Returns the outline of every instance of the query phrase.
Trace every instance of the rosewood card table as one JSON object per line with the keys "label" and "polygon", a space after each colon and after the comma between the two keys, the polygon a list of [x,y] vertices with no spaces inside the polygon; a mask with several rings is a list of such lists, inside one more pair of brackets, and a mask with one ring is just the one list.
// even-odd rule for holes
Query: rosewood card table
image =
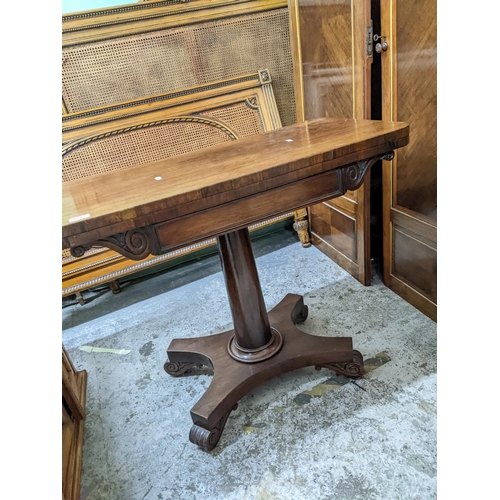
{"label": "rosewood card table", "polygon": [[200,364],[214,369],[214,375],[209,388],[191,410],[193,425],[188,439],[207,451],[212,450],[219,440],[228,416],[242,397],[261,384],[288,371],[308,366],[324,367],[349,377],[357,378],[363,375],[363,356],[354,349],[350,337],[323,337],[304,333],[294,326],[305,321],[308,312],[302,296],[289,294],[270,311],[266,311],[247,227],[261,220],[341,195],[360,186],[367,171],[378,159],[392,159],[394,149],[405,146],[409,141],[409,128],[406,123],[322,118],[243,139],[218,145],[167,159],[64,183],[62,189],[62,244],[78,257],[93,246],[111,248],[132,259],[140,260],[151,254],[158,255],[212,237],[216,237],[232,315],[234,330],[198,338],[173,339],[168,347],[165,371],[175,377]]}

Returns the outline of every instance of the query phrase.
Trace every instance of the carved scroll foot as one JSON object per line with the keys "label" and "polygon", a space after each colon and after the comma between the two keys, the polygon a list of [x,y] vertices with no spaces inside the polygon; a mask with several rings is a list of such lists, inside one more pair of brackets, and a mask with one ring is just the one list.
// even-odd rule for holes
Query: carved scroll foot
{"label": "carved scroll foot", "polygon": [[308,310],[301,295],[287,294],[282,301],[268,312],[270,327],[279,331],[283,341],[282,347],[269,358],[253,363],[242,362],[233,358],[228,351],[228,345],[235,334],[234,330],[197,338],[173,339],[167,350],[168,359],[172,366],[166,372],[176,375],[197,364],[213,367],[213,379],[207,389],[191,410],[191,416],[193,424],[189,438],[192,443],[196,444],[206,451],[210,451],[216,446],[230,413],[241,398],[264,383],[287,372],[309,366],[325,367],[352,378],[359,378],[363,373],[363,361],[360,353],[353,350],[351,337],[327,337],[308,334],[294,326],[307,318]]}
{"label": "carved scroll foot", "polygon": [[203,366],[195,363],[181,362],[173,362],[167,361],[164,365],[165,371],[170,375],[176,377],[183,375],[186,371],[193,368]]}
{"label": "carved scroll foot", "polygon": [[326,368],[332,370],[339,375],[357,379],[362,377],[364,373],[364,368],[363,357],[359,351],[353,350],[353,360],[345,363],[327,363],[314,366],[318,371],[322,368]]}
{"label": "carved scroll foot", "polygon": [[307,217],[307,209],[303,208],[294,212],[294,221],[293,228],[297,233],[301,242],[303,247],[307,247],[311,246],[310,235],[308,228],[309,227]]}
{"label": "carved scroll foot", "polygon": [[231,412],[237,409],[238,405],[236,403],[229,412],[220,419],[212,429],[206,429],[196,424],[192,425],[189,435],[189,440],[194,444],[198,446],[207,452],[213,450],[217,444],[221,436],[228,418]]}
{"label": "carved scroll foot", "polygon": [[299,324],[304,323],[308,316],[308,306],[303,303],[303,298],[296,303],[296,304],[292,311],[291,315],[291,319],[293,324]]}

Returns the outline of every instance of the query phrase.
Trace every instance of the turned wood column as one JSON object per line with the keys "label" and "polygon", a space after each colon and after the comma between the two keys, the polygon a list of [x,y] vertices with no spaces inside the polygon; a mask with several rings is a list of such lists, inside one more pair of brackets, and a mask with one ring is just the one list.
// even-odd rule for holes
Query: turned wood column
{"label": "turned wood column", "polygon": [[229,354],[239,361],[250,363],[264,360],[274,355],[280,348],[282,344],[282,338],[279,332],[270,326],[251,245],[249,232],[246,228],[217,237],[218,249],[234,325],[235,334],[228,346]]}

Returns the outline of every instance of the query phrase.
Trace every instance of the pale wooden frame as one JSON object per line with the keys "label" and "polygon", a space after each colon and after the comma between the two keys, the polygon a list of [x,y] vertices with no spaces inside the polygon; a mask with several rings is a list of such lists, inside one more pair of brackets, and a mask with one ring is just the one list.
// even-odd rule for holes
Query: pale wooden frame
{"label": "pale wooden frame", "polygon": [[187,3],[183,0],[160,0],[136,3],[101,9],[92,10],[66,14],[62,16],[62,46],[64,47],[135,34],[209,21],[281,8],[288,6],[288,0],[191,0]]}
{"label": "pale wooden frame", "polygon": [[[262,70],[257,73],[212,83],[148,98],[63,116],[63,155],[74,148],[93,140],[97,140],[108,135],[157,122],[161,120],[181,118],[207,110],[240,102],[251,102],[252,107],[260,115],[263,132],[282,127],[274,97],[271,77],[268,70]],[[62,267],[63,287],[62,292],[63,296],[71,295],[96,286],[114,281],[120,278],[158,265],[173,259],[215,244],[215,240],[211,239],[182,249],[159,256],[152,256],[142,261],[132,261],[109,249],[94,249],[81,258],[63,258]],[[254,230],[292,217],[295,213],[291,212],[282,216],[267,220],[249,228]]]}
{"label": "pale wooden frame", "polygon": [[255,73],[192,87],[163,94],[70,114],[62,115],[62,143],[67,146],[63,149],[63,155],[69,144],[123,129],[154,122],[160,120],[194,114],[210,109],[239,102],[246,102],[251,106],[250,102],[256,99],[264,131],[276,129],[282,126],[275,100],[270,73],[267,69]]}

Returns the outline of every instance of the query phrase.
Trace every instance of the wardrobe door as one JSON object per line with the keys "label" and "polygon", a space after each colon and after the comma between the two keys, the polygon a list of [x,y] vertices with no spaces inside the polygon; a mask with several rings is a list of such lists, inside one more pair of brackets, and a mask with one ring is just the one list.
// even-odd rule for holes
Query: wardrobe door
{"label": "wardrobe door", "polygon": [[381,53],[382,73],[382,119],[408,122],[410,126],[410,145],[395,152],[394,161],[383,163],[384,261],[384,281],[386,285],[435,321],[437,317],[437,81],[437,0],[381,0],[381,29],[387,43],[387,50]]}
{"label": "wardrobe door", "polygon": [[[296,79],[297,118],[308,120],[320,117],[370,118],[369,108],[371,58],[367,54],[367,28],[370,24],[370,2],[365,0],[290,0],[292,39],[296,30],[296,48],[294,52],[294,70]],[[308,207],[312,243],[365,285],[370,283],[371,275],[369,239],[370,223],[369,209],[370,179],[367,173],[363,186],[355,192],[347,192],[345,196]]]}

